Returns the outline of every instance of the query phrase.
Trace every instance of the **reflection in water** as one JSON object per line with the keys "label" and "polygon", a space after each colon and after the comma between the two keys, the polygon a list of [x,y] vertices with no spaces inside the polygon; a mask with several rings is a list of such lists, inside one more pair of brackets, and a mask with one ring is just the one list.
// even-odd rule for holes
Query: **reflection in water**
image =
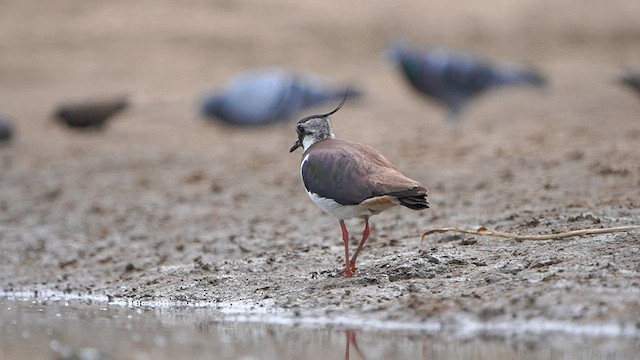
{"label": "reflection in water", "polygon": [[349,329],[344,331],[346,336],[346,346],[344,359],[346,360],[350,360],[350,348],[353,346],[357,353],[361,359],[366,360],[362,352],[359,348],[356,339],[356,331],[351,329]]}
{"label": "reflection in water", "polygon": [[228,321],[212,308],[170,308],[128,307],[76,301],[27,301],[0,299],[0,359],[58,358],[63,359],[173,359],[177,358],[238,359],[344,359],[356,360],[395,359],[437,359],[454,358],[477,359],[511,358],[526,359],[551,358],[632,358],[640,352],[638,338],[588,338],[555,336],[520,338],[478,337],[461,341],[454,338],[418,332],[347,330],[339,328],[318,328]]}

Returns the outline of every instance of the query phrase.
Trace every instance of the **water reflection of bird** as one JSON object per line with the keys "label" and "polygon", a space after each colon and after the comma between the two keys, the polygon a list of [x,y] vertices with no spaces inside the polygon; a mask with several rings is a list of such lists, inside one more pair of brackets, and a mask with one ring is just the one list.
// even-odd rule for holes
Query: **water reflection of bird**
{"label": "water reflection of bird", "polygon": [[356,331],[351,329],[347,329],[349,330],[345,330],[346,340],[345,354],[344,359],[347,360],[351,360],[350,355],[350,349],[352,345],[358,355],[358,358],[361,359],[365,360],[365,357],[363,353],[360,349],[356,340]]}
{"label": "water reflection of bird", "polygon": [[13,132],[13,127],[11,123],[7,118],[1,117],[0,118],[0,144],[2,144],[9,143],[12,139],[14,131]]}
{"label": "water reflection of bird", "polygon": [[60,104],[55,111],[54,116],[58,122],[74,129],[85,129],[98,130],[103,128],[108,120],[129,106],[129,101],[127,97],[123,96],[118,97],[99,99],[84,100]]}
{"label": "water reflection of bird", "polygon": [[632,89],[639,95],[640,95],[640,73],[629,73],[620,77],[620,79],[621,83]]}
{"label": "water reflection of bird", "polygon": [[[200,111],[205,118],[216,119],[228,124],[245,126],[258,125],[263,125],[290,120],[301,111],[307,108],[319,105],[332,100],[340,99],[345,93],[346,88],[340,87],[330,87],[314,76],[296,74],[285,69],[267,69],[263,70],[256,70],[241,74],[231,80],[221,92],[203,97]],[[352,88],[349,92],[351,98],[361,95],[357,90]]]}
{"label": "water reflection of bird", "polygon": [[427,96],[448,108],[450,119],[454,120],[458,118],[465,107],[470,100],[490,89],[508,85],[525,84],[540,87],[546,86],[546,82],[542,75],[532,70],[519,67],[498,67],[487,63],[468,54],[452,52],[442,49],[433,49],[425,51],[416,50],[401,42],[392,42],[387,54],[396,62],[404,76],[411,86],[420,93]]}

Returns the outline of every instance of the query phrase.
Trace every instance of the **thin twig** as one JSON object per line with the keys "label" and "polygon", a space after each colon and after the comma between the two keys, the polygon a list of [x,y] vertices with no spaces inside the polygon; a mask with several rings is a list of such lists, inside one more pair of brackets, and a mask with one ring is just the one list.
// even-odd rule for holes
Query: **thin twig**
{"label": "thin twig", "polygon": [[603,228],[583,229],[560,233],[554,234],[528,235],[523,235],[496,231],[481,227],[476,230],[468,230],[455,227],[438,228],[429,230],[422,234],[422,241],[428,236],[435,233],[440,233],[453,232],[476,235],[481,235],[508,238],[519,240],[550,240],[578,236],[594,235],[598,234],[622,232],[629,232],[637,230],[640,230],[640,226],[636,225],[627,226],[608,228]]}

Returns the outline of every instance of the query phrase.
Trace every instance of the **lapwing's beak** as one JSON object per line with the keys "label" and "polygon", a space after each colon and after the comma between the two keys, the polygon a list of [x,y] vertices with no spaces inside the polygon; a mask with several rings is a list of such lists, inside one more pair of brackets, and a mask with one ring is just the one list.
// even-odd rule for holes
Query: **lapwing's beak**
{"label": "lapwing's beak", "polygon": [[296,141],[293,145],[290,150],[290,153],[294,151],[298,148],[302,146],[301,142],[299,141],[301,140],[296,140]]}

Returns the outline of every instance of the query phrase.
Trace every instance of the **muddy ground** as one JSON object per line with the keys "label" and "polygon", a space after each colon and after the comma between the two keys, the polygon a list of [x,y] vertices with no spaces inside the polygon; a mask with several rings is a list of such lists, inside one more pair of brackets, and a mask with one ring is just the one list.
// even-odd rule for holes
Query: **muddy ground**
{"label": "muddy ground", "polygon": [[[640,69],[640,4],[637,0],[597,1],[510,1],[306,2],[284,0],[256,3],[245,1],[58,1],[0,1],[0,112],[13,119],[18,133],[13,143],[0,149],[0,284],[2,291],[52,291],[156,301],[166,300],[288,310],[301,315],[348,316],[405,322],[514,321],[522,324],[543,320],[576,325],[601,324],[637,334],[640,323],[640,232],[536,242],[441,234],[420,242],[422,232],[433,227],[482,225],[499,230],[528,234],[638,224],[640,217],[640,99],[614,80],[627,69]],[[337,84],[355,83],[367,92],[366,99],[348,104],[333,119],[337,136],[373,145],[387,155],[404,173],[430,187],[431,210],[419,212],[396,208],[372,219],[372,236],[361,256],[356,276],[350,280],[336,276],[343,255],[338,222],[314,206],[304,191],[298,174],[300,153],[287,153],[296,136],[292,124],[256,129],[234,129],[201,120],[196,109],[201,92],[219,86],[240,70],[277,66],[318,74]],[[523,88],[494,91],[472,103],[458,127],[445,123],[445,111],[413,94],[381,54],[389,38],[403,37],[417,45],[437,44],[490,58],[531,65],[548,75],[550,87],[544,92]],[[132,93],[137,103],[98,133],[77,133],[56,125],[49,117],[55,104],[63,100]],[[363,224],[355,220],[348,223],[356,241]]]}

